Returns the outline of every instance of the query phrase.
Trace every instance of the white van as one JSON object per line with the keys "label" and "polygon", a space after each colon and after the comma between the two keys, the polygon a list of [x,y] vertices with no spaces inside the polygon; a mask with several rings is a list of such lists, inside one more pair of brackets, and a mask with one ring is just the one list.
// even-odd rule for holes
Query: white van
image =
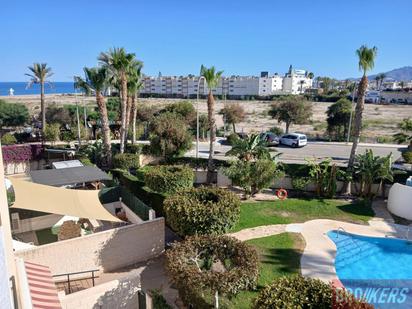
{"label": "white van", "polygon": [[279,144],[294,147],[302,147],[306,145],[307,145],[307,139],[306,135],[298,133],[289,133],[291,134],[286,134],[281,137],[279,141]]}

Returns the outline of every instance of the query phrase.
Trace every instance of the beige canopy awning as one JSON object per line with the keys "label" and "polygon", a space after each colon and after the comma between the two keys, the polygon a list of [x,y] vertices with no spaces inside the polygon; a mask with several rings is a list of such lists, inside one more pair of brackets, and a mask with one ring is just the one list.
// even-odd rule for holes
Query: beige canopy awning
{"label": "beige canopy awning", "polygon": [[14,178],[10,178],[15,192],[15,201],[12,207],[15,208],[31,210],[55,214],[72,216],[82,218],[102,220],[108,221],[121,222],[121,220],[114,216],[108,211],[104,207],[101,203],[98,197],[99,191],[95,190],[78,190],[61,188],[38,184],[23,180]]}

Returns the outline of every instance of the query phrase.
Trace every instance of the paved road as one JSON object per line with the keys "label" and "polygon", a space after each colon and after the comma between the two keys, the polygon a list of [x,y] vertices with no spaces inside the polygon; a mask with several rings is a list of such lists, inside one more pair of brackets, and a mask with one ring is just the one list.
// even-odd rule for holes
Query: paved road
{"label": "paved road", "polygon": [[[334,162],[341,164],[347,164],[351,149],[351,144],[341,143],[313,142],[308,142],[307,146],[300,148],[292,148],[285,146],[270,147],[270,151],[276,151],[282,153],[280,160],[287,163],[304,163],[306,158],[312,158],[314,157],[320,160],[330,157],[332,158]],[[358,153],[362,153],[367,149],[372,149],[375,155],[384,156],[392,153],[394,160],[397,160],[401,155],[400,150],[407,146],[375,144],[361,144],[358,148]],[[215,157],[221,159],[228,159],[225,154],[231,147],[227,145],[223,145],[216,141],[215,148]],[[208,157],[209,144],[206,142],[201,142],[199,145],[199,157],[206,158]],[[186,155],[195,157],[196,153],[195,147]]]}

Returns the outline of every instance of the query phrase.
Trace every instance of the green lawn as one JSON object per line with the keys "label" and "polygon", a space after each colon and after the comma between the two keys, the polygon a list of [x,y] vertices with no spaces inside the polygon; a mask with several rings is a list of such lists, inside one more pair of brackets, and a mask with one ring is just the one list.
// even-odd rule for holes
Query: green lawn
{"label": "green lawn", "polygon": [[269,284],[276,278],[287,275],[299,274],[300,269],[300,257],[304,246],[303,244],[303,240],[299,235],[290,233],[283,233],[281,234],[247,241],[247,243],[252,245],[258,250],[260,261],[260,267],[258,285],[257,289],[254,291],[243,291],[231,299],[230,300],[222,298],[222,308],[250,308],[252,300],[258,295],[260,289]]}
{"label": "green lawn", "polygon": [[241,206],[241,211],[239,223],[231,230],[233,232],[248,228],[265,225],[278,224],[285,224],[303,222],[314,219],[332,219],[357,223],[366,223],[374,214],[370,204],[365,201],[350,202],[341,200],[331,199],[301,199],[292,198],[282,201],[256,202],[244,202]]}

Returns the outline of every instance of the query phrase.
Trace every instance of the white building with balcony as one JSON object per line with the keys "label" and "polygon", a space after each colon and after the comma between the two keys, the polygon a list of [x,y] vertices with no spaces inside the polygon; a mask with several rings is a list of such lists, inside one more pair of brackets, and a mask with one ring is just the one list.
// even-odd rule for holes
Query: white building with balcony
{"label": "white building with balcony", "polygon": [[[307,89],[312,88],[312,78],[308,77],[308,72],[304,70],[296,70],[290,67],[289,70],[283,77],[276,73],[270,76],[268,72],[262,72],[260,76],[238,76],[222,77],[217,86],[212,92],[216,95],[221,95],[234,98],[242,98],[248,96],[257,96],[262,97],[280,94],[302,94]],[[199,77],[190,75],[188,76],[171,76],[145,77],[141,94],[145,96],[153,95],[167,97],[193,97],[197,96]],[[201,79],[199,90],[199,95],[204,96],[208,94],[208,88],[204,80]]]}

